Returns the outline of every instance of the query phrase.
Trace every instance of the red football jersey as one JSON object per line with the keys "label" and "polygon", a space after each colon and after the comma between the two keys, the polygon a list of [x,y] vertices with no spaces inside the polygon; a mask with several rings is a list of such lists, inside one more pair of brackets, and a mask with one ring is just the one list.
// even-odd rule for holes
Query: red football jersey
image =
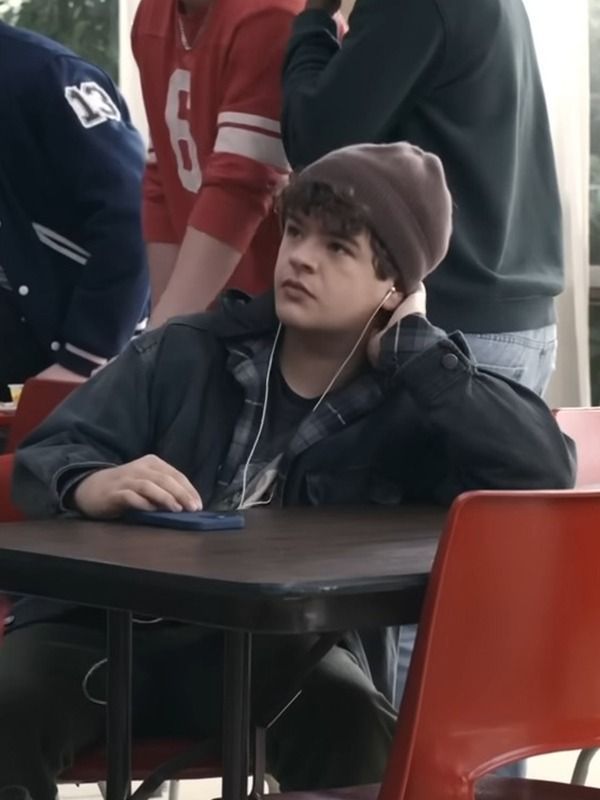
{"label": "red football jersey", "polygon": [[139,67],[151,141],[144,187],[144,229],[146,241],[181,243],[188,224],[243,252],[242,260],[229,284],[255,294],[271,286],[280,233],[272,208],[274,195],[290,169],[281,142],[280,120],[282,63],[293,19],[305,7],[305,0],[213,0],[206,11],[183,15],[177,0],[142,0],[133,26],[132,47]]}

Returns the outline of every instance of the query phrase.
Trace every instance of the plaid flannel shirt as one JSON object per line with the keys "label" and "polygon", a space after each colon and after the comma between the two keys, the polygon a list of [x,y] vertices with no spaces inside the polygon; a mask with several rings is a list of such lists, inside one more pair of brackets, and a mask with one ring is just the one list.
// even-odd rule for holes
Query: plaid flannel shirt
{"label": "plaid flannel shirt", "polygon": [[[278,478],[275,500],[281,502],[285,481],[290,465],[303,451],[346,426],[352,421],[374,409],[383,399],[387,380],[398,373],[411,359],[447,336],[443,331],[435,327],[423,316],[415,314],[405,318],[382,337],[378,369],[370,369],[342,388],[329,394],[317,409],[304,419],[290,441],[278,464]],[[241,348],[238,344],[230,346],[227,367],[243,390],[245,398],[243,408],[235,428],[231,443],[218,480],[216,493],[211,503],[221,508],[236,508],[241,495],[243,469],[257,435],[263,410],[264,394],[269,360],[275,336],[247,342]]]}

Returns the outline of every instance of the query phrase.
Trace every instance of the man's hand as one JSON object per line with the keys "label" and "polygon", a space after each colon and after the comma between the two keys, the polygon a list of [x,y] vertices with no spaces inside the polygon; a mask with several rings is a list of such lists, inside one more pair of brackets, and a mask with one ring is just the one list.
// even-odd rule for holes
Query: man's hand
{"label": "man's hand", "polygon": [[65,368],[58,364],[54,364],[49,367],[38,374],[36,377],[41,379],[81,383],[85,381],[85,377]]}
{"label": "man's hand", "polygon": [[87,516],[99,518],[116,518],[129,508],[146,511],[165,510],[176,512],[181,511],[196,511],[202,509],[202,501],[199,494],[190,482],[183,474],[155,455],[147,455],[137,460],[117,467],[98,470],[83,480],[77,487],[73,496],[73,502],[76,508]]}
{"label": "man's hand", "polygon": [[377,367],[381,346],[381,339],[389,329],[400,323],[402,319],[412,314],[417,314],[426,315],[426,290],[424,285],[421,281],[415,291],[403,299],[392,314],[386,326],[383,330],[378,330],[374,331],[367,346],[367,355],[373,367]]}
{"label": "man's hand", "polygon": [[306,10],[323,10],[333,16],[339,12],[341,7],[341,0],[307,0],[306,6]]}

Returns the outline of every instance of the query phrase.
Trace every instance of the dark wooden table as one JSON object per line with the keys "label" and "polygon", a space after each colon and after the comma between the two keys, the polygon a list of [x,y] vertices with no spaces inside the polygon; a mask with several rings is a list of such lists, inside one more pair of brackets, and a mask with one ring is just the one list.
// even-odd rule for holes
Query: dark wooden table
{"label": "dark wooden table", "polygon": [[129,790],[130,732],[131,612],[160,616],[224,629],[226,642],[223,760],[223,800],[240,800],[245,796],[248,765],[249,673],[252,633],[323,633],[417,621],[425,586],[445,516],[443,509],[407,508],[385,510],[357,508],[301,509],[258,509],[247,512],[244,530],[196,533],[76,520],[59,520],[0,524],[0,588],[5,591],[29,594],[108,609],[109,701],[108,713],[108,800],[123,800]]}

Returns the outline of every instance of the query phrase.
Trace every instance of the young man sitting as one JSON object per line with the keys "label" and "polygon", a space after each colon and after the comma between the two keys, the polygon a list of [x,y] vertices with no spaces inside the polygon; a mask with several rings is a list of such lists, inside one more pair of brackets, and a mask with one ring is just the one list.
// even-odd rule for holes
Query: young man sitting
{"label": "young man sitting", "polygon": [[[564,488],[572,485],[574,465],[570,450],[546,405],[529,389],[477,368],[460,333],[449,335],[428,323],[422,280],[445,255],[451,231],[451,201],[439,159],[403,142],[395,145],[357,146],[329,154],[295,178],[280,199],[284,233],[276,269],[274,293],[252,300],[231,294],[216,311],[177,320],[132,342],[128,350],[69,398],[28,440],[17,456],[14,495],[21,507],[37,517],[71,510],[90,517],[113,518],[128,509],[233,509],[259,505],[387,504],[399,507],[408,502],[448,503],[463,490]],[[22,625],[17,607],[13,628],[0,649],[0,786],[23,785],[35,800],[53,800],[56,775],[82,749],[103,737],[104,710],[85,696],[103,696],[102,668],[87,674],[106,654],[102,614],[50,605],[37,612],[36,624]],[[390,630],[367,636],[349,632],[306,679],[301,695],[270,731],[268,767],[286,790],[374,782],[382,776],[395,721],[391,684],[395,670],[394,636]],[[213,736],[220,725],[221,635],[187,625],[164,623],[135,629],[134,732]],[[280,646],[275,637],[259,643],[257,675],[277,669]]]}

